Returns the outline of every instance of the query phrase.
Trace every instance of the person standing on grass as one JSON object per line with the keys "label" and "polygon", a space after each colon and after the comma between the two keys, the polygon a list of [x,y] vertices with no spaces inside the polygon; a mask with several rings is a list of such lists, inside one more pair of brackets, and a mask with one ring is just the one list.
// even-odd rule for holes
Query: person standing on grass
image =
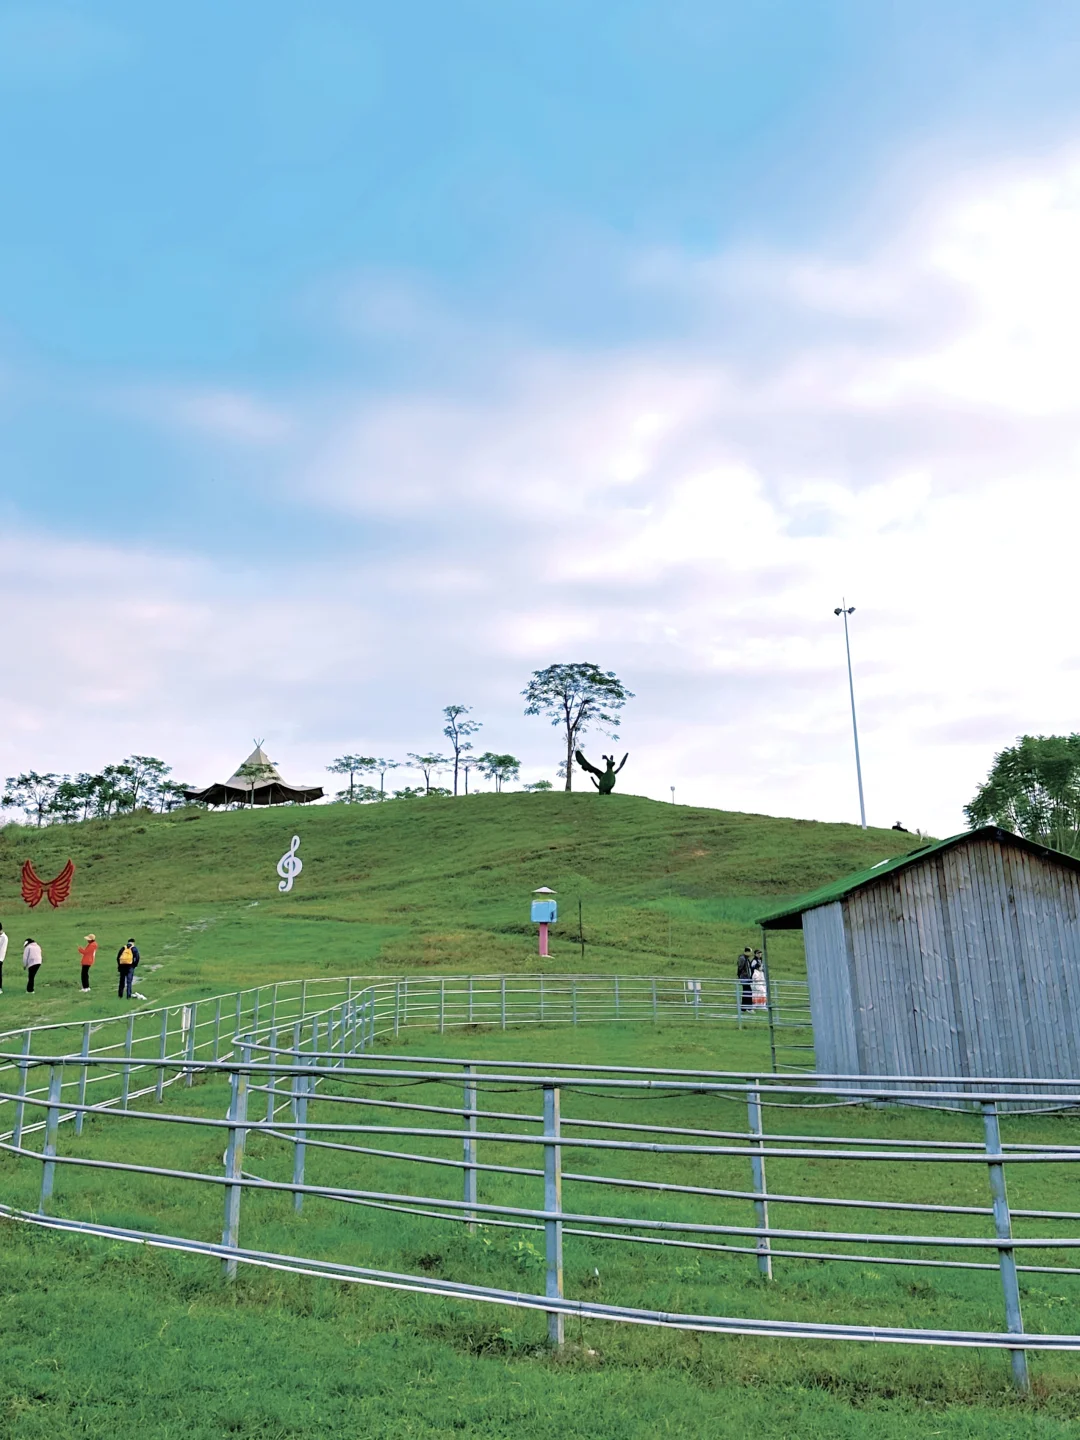
{"label": "person standing on grass", "polygon": [[6,955],[8,944],[8,936],[3,930],[2,924],[0,924],[0,995],[2,995],[3,967],[4,959]]}
{"label": "person standing on grass", "polygon": [[34,993],[36,976],[43,960],[41,946],[31,938],[27,938],[24,945],[23,958],[23,966],[27,974],[26,993]]}
{"label": "person standing on grass", "polygon": [[117,954],[117,963],[119,976],[118,991],[118,998],[132,998],[132,981],[134,966],[134,959],[131,941],[123,945]]}
{"label": "person standing on grass", "polygon": [[751,961],[752,978],[751,983],[752,1006],[760,1008],[767,1006],[767,991],[762,951],[755,951]]}
{"label": "person standing on grass", "polygon": [[81,989],[85,992],[89,991],[90,987],[89,979],[90,975],[90,970],[94,963],[96,958],[97,945],[96,938],[92,933],[84,937],[86,942],[85,947],[77,947],[81,960]]}
{"label": "person standing on grass", "polygon": [[745,1011],[752,1009],[752,951],[750,946],[746,946],[738,959],[737,966],[737,976],[740,983],[740,1009]]}
{"label": "person standing on grass", "polygon": [[[135,977],[135,973],[140,963],[141,957],[139,949],[135,942],[134,938],[130,938],[126,942],[132,953],[132,978],[134,983]],[[134,991],[135,998],[144,999],[147,998],[137,991]]]}

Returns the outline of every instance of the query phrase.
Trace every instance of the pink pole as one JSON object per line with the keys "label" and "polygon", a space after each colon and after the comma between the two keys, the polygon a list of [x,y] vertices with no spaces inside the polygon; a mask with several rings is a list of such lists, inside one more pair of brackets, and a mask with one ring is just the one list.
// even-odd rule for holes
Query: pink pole
{"label": "pink pole", "polygon": [[545,958],[549,958],[548,943],[548,922],[539,922],[539,956]]}

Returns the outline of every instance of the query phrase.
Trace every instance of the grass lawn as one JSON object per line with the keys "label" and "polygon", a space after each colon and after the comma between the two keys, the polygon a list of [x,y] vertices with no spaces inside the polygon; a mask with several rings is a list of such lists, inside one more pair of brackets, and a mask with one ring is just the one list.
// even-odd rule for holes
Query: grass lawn
{"label": "grass lawn", "polygon": [[[631,795],[516,793],[357,806],[331,805],[211,814],[192,808],[166,816],[138,815],[39,830],[11,824],[0,831],[0,919],[12,937],[0,1010],[0,1029],[116,1011],[115,952],[133,934],[143,953],[138,985],[153,1004],[165,1004],[269,981],[351,973],[525,971],[537,969],[535,929],[528,920],[531,891],[542,884],[558,890],[562,919],[554,931],[550,969],[666,973],[693,970],[734,975],[734,957],[745,943],[759,943],[754,917],[783,899],[915,845],[916,837],[893,832],[663,804]],[[47,879],[71,856],[77,865],[72,899],[54,913],[45,902],[31,914],[18,895],[19,864],[28,857]],[[78,945],[87,931],[97,934],[101,948],[90,1002],[78,996]],[[782,931],[769,945],[775,974],[802,974],[801,935]],[[34,998],[26,996],[20,980],[20,943],[29,934],[41,942],[45,958]],[[305,868],[289,895],[279,893],[275,865],[297,832]],[[576,939],[580,898],[586,942],[584,961]]]}
{"label": "grass lawn", "polygon": [[[242,1268],[236,1286],[224,1287],[215,1262],[49,1233],[0,1223],[0,1437],[35,1437],[446,1437],[806,1437],[1044,1440],[1080,1434],[1080,1379],[1067,1355],[1033,1358],[1034,1394],[1016,1397],[1001,1353],[719,1338],[627,1326],[570,1323],[565,1355],[546,1351],[542,1315]],[[754,916],[787,897],[915,845],[914,836],[657,804],[634,796],[536,794],[208,815],[194,811],[39,831],[9,825],[0,835],[0,917],[12,935],[0,1028],[116,1013],[114,951],[132,933],[144,951],[138,983],[153,1004],[170,1004],[246,985],[332,974],[536,971],[535,934],[527,918],[530,891],[543,883],[558,890],[562,914],[548,970],[732,975],[736,950],[755,939]],[[1001,1328],[1000,1288],[993,1274],[778,1259],[771,1287],[758,1280],[753,1258],[566,1238],[567,1293],[714,1313]],[[536,1290],[538,1253],[527,1237],[310,1200],[298,1218],[285,1197],[247,1195],[243,1204],[241,1243]],[[405,1053],[723,1068],[768,1067],[764,1027],[660,1025],[403,1034]],[[222,1195],[207,1188],[61,1168],[54,1207],[57,1212],[220,1239]],[[900,1199],[950,1198],[985,1205],[985,1172],[822,1161],[770,1161],[770,1188]],[[61,1153],[103,1154],[220,1171],[221,1134],[99,1118],[80,1139],[61,1131]],[[800,1131],[976,1138],[975,1118],[859,1110],[799,1113]],[[1031,1275],[1024,1280],[1025,1321],[1032,1330],[1080,1330],[1075,1280]],[[310,1150],[308,1179],[416,1185],[415,1165]],[[77,866],[72,902],[29,917],[17,893],[18,864],[28,856],[47,878],[71,855]],[[687,1095],[674,1102],[635,1101],[643,1123],[742,1126],[736,1102]],[[1062,1166],[1010,1171],[1013,1205],[1077,1208]],[[679,1159],[667,1165],[668,1179],[746,1188],[741,1158]],[[749,1202],[668,1198],[665,1213],[751,1224]],[[222,1116],[226,1099],[221,1081],[167,1091],[163,1108]],[[0,1195],[13,1204],[36,1205],[36,1167],[0,1157]],[[480,1198],[539,1205],[535,1179],[485,1174]],[[41,940],[47,960],[34,998],[19,985],[17,944],[26,933]],[[103,944],[90,1000],[78,995],[76,943],[91,929]],[[278,1141],[253,1137],[246,1167],[284,1179],[290,1162]],[[844,1229],[840,1213],[792,1204],[773,1208],[773,1223]],[[305,869],[291,895],[279,895],[274,864],[298,832]],[[788,932],[769,945],[775,975],[802,974],[801,936]],[[565,1204],[609,1208],[612,1193],[585,1179],[566,1183]],[[1005,1120],[1039,1138],[1077,1137],[1077,1120]],[[459,1196],[460,1171],[424,1166],[427,1194]],[[585,1094],[564,1100],[564,1114],[589,1119],[610,1102]],[[412,1148],[460,1159],[460,1136],[411,1142]],[[635,1215],[660,1214],[652,1197],[623,1190],[618,1203]],[[619,1156],[620,1173],[658,1175],[655,1157]],[[480,1102],[511,1111],[536,1097],[497,1095]],[[528,1146],[508,1146],[500,1159],[535,1165]],[[585,962],[576,943],[578,898],[584,914]],[[789,1111],[767,1128],[796,1128]],[[859,1211],[864,1229],[888,1223]],[[585,1175],[596,1155],[574,1161]]]}

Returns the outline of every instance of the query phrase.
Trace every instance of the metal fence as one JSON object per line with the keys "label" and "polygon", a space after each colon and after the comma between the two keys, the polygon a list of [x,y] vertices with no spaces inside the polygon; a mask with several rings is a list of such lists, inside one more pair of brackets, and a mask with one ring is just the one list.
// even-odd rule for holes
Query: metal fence
{"label": "metal fence", "polygon": [[[1020,1289],[1030,1275],[1079,1276],[1080,1210],[1010,1205],[1005,1176],[1060,1175],[1067,1189],[1080,1159],[1080,1081],[922,1079],[809,1076],[394,1054],[391,1041],[405,1029],[585,1023],[617,1019],[743,1023],[726,982],[630,977],[475,977],[326,982],[261,1000],[254,992],[207,1003],[207,1018],[158,1011],[158,1029],[129,1015],[122,1042],[95,1047],[91,1021],[71,1047],[62,1027],[44,1027],[13,1048],[0,1036],[0,1113],[14,1118],[1,1148],[19,1161],[2,1214],[43,1225],[218,1257],[231,1277],[241,1263],[547,1313],[550,1340],[561,1344],[567,1316],[731,1334],[999,1348],[1008,1351],[1016,1383],[1027,1385],[1027,1351],[1080,1349],[1080,1335],[1025,1331]],[[959,1276],[972,1290],[954,1298],[959,1319],[982,1313],[995,1291],[1005,1327],[875,1324],[765,1314],[739,1317],[657,1303],[687,1257],[751,1266],[762,1281],[760,1309],[811,1261],[816,1266],[904,1267]],[[306,1203],[319,1207],[309,1252],[329,1216],[367,1212],[379,1264],[355,1262],[355,1225],[333,1230],[335,1253],[298,1255],[259,1242]],[[117,1176],[130,1213],[133,1197],[183,1189],[199,1234],[167,1234],[99,1218]],[[640,1258],[624,1284],[639,1286],[638,1299],[604,1300],[565,1279],[564,1243],[585,1257],[631,1250]],[[403,1238],[432,1228],[470,1237],[453,1276],[401,1265]],[[478,1248],[503,1234],[515,1235],[544,1282],[534,1290],[475,1276],[493,1261]],[[1030,1112],[1008,1121],[1026,1133],[1003,1144],[998,1110],[1022,1097]],[[214,1191],[224,1200],[220,1242],[199,1206]],[[933,1108],[954,1106],[947,1138],[925,1134]],[[187,1080],[171,1110],[134,1103]],[[1038,1139],[1039,1112],[1055,1112],[1055,1138]],[[73,1120],[77,1138],[60,1145],[64,1120]],[[154,1163],[166,1143],[172,1165]]]}

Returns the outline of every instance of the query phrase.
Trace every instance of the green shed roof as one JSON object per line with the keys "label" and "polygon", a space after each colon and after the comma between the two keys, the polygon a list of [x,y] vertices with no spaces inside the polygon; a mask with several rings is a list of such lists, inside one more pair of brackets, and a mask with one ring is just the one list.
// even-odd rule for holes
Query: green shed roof
{"label": "green shed roof", "polygon": [[919,863],[936,854],[966,842],[991,840],[1018,848],[1064,865],[1080,873],[1080,860],[995,826],[986,826],[919,847],[904,854],[888,858],[868,868],[830,883],[786,904],[782,909],[768,913],[756,922],[766,929],[802,929],[802,916],[806,911],[838,901],[850,893],[897,871]]}

